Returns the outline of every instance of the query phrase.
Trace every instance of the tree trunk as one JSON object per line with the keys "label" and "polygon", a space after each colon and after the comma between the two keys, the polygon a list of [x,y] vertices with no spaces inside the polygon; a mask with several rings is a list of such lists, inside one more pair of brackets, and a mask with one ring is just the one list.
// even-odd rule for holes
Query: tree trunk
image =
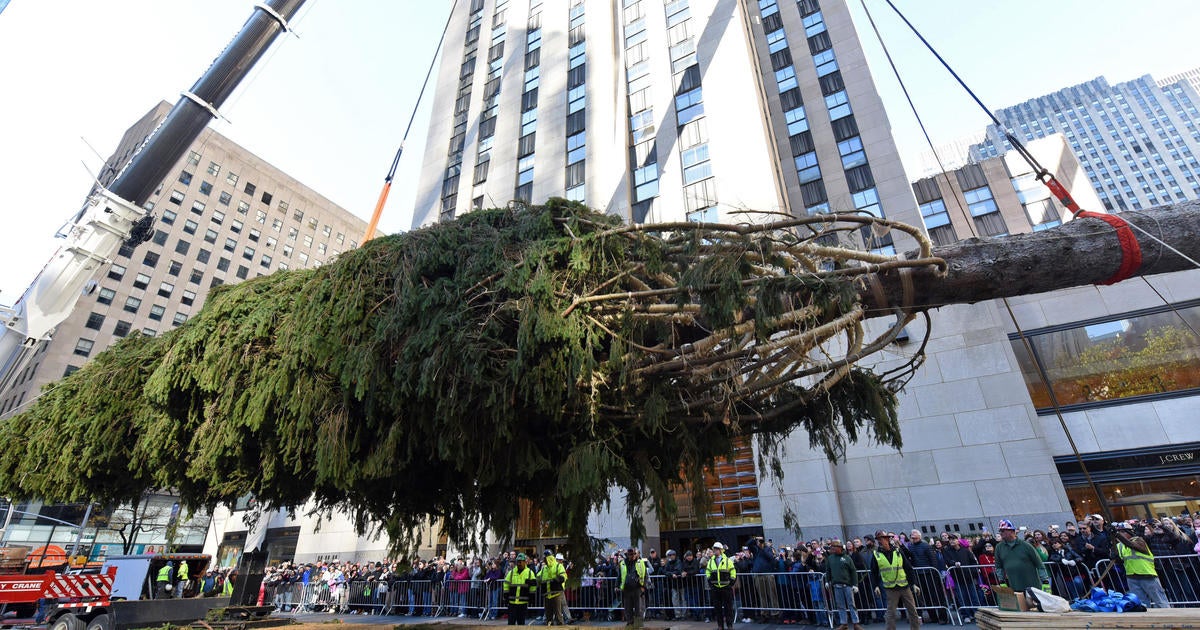
{"label": "tree trunk", "polygon": [[[1059,227],[1043,231],[998,238],[973,238],[933,249],[933,256],[943,258],[949,267],[944,275],[930,267],[912,271],[909,305],[917,309],[931,308],[949,304],[971,303],[998,298],[1040,293],[1076,286],[1103,283],[1115,274],[1122,261],[1122,252],[1115,228],[1097,218],[1077,218]],[[1200,260],[1200,201],[1190,201],[1143,212],[1126,212],[1115,215],[1155,236],[1194,260]],[[860,290],[866,308],[877,316],[905,304],[904,283],[900,273],[888,271],[866,275]],[[1195,268],[1192,263],[1135,229],[1143,260],[1135,275],[1150,275]]]}

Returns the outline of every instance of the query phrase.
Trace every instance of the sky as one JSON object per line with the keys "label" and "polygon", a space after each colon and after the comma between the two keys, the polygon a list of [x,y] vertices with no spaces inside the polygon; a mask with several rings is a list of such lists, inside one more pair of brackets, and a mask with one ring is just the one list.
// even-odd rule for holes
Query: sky
{"label": "sky", "polygon": [[[52,237],[67,217],[80,208],[93,176],[126,129],[161,99],[172,101],[195,81],[253,11],[253,0],[12,0],[0,18],[0,304],[13,304],[61,242]],[[450,0],[308,0],[294,24],[297,34],[279,41],[221,110],[227,121],[213,122],[215,129],[355,214],[368,219],[409,117],[450,6]],[[1007,1],[893,0],[993,110],[1104,75],[1113,83],[1148,74],[1160,77],[1200,66],[1200,51],[1193,46],[1195,25],[1200,23],[1200,3],[1193,0],[1150,0],[1140,3],[1099,0]],[[883,0],[865,0],[936,144],[982,131],[988,119],[907,30]],[[926,147],[858,0],[848,0],[906,164],[912,164]],[[380,228],[392,233],[409,228],[433,90],[428,91],[412,129]]]}

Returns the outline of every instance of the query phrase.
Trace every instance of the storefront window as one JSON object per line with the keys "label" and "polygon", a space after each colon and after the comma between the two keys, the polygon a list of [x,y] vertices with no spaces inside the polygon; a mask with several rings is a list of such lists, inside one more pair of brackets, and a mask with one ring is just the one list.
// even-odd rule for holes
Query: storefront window
{"label": "storefront window", "polygon": [[1033,402],[1039,413],[1050,413],[1054,409],[1048,390],[1037,368],[1039,362],[1046,372],[1059,405],[1064,408],[1175,393],[1200,391],[1200,339],[1195,332],[1200,329],[1200,304],[1190,304],[1144,312],[1122,319],[1086,322],[1068,327],[1058,327],[1026,334],[1035,356],[1030,356],[1021,338],[1011,335],[1010,340]]}
{"label": "storefront window", "polygon": [[[1113,518],[1118,520],[1151,518],[1174,517],[1183,513],[1194,514],[1200,511],[1200,475],[1185,476],[1150,480],[1134,480],[1126,482],[1100,484],[1100,489],[1109,505]],[[1097,513],[1101,511],[1091,487],[1067,487],[1067,494],[1077,518],[1081,519],[1087,514]]]}

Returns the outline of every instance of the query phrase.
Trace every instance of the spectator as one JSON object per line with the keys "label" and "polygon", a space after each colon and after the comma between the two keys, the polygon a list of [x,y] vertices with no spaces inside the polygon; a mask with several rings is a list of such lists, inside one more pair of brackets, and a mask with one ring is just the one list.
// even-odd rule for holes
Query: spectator
{"label": "spectator", "polygon": [[668,616],[670,620],[682,619],[685,614],[685,595],[683,582],[681,576],[684,565],[673,548],[667,551],[663,569],[670,592],[670,603],[671,609]]}
{"label": "spectator", "polygon": [[1023,592],[1028,588],[1042,588],[1042,578],[1045,574],[1045,567],[1040,556],[1029,543],[1017,537],[1017,532],[1009,520],[1001,520],[998,526],[1003,540],[996,547],[995,565],[997,578],[1017,592]]}
{"label": "spectator", "polygon": [[747,546],[754,559],[752,570],[754,577],[754,590],[759,608],[763,617],[770,618],[778,617],[780,613],[778,596],[774,579],[771,575],[776,565],[774,560],[775,556],[772,541],[765,541],[760,537],[750,539]]}
{"label": "spectator", "polygon": [[949,543],[943,550],[943,559],[948,569],[948,573],[963,620],[968,623],[973,622],[977,610],[981,603],[979,588],[980,578],[979,561],[970,549],[968,540],[958,538],[958,534],[950,534]]}
{"label": "spectator", "polygon": [[1102,529],[1102,520],[1098,522],[1089,517],[1083,524],[1080,532],[1075,540],[1074,547],[1076,552],[1083,557],[1085,564],[1093,569],[1098,561],[1109,558],[1111,547],[1107,536]]}
{"label": "spectator", "polygon": [[932,546],[924,539],[923,535],[919,530],[913,529],[910,533],[909,551],[911,556],[916,584],[920,586],[921,595],[918,596],[918,602],[928,606],[937,608],[931,615],[937,618],[939,623],[944,624],[949,623],[949,618],[945,594],[945,588],[940,574],[945,571],[945,565]]}

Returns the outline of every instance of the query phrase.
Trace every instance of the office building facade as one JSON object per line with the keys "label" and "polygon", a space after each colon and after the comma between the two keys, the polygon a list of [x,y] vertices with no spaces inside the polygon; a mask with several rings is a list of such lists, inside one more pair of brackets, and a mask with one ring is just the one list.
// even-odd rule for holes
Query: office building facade
{"label": "office building facade", "polygon": [[[53,339],[43,344],[0,407],[0,416],[17,413],[33,401],[42,387],[82,367],[89,359],[132,332],[157,336],[183,323],[200,310],[210,288],[284,270],[314,267],[359,244],[367,223],[220,134],[208,128],[202,132],[145,206],[157,217],[151,239],[135,248],[123,247],[110,264],[102,266],[93,279],[95,288],[80,299],[72,314],[56,328]],[[80,520],[85,506],[44,506],[39,503],[17,504],[17,509],[30,513],[16,519],[7,536],[12,543],[45,542],[51,534],[52,523],[35,517],[41,513],[63,521]],[[97,179],[107,185],[169,112],[171,106],[163,101],[128,129]],[[138,551],[165,544],[165,523],[180,516],[170,497],[151,497],[152,520],[160,521],[152,532],[144,532]],[[202,515],[204,523],[187,523],[177,543],[200,550],[206,532],[208,515]],[[121,546],[120,536],[110,527],[101,527],[93,534],[97,545]],[[74,533],[60,525],[52,528],[56,545],[72,539]]]}
{"label": "office building facade", "polygon": [[[640,0],[545,3],[538,0],[480,0],[460,4],[451,22],[433,107],[440,113],[431,123],[413,220],[414,227],[457,216],[474,208],[503,206],[512,200],[537,203],[561,195],[636,223],[681,220],[731,221],[756,220],[742,211],[785,212],[859,211],[916,223],[918,214],[848,10],[843,1]],[[867,247],[892,252],[895,244],[886,236],[868,241]]]}
{"label": "office building facade", "polygon": [[988,128],[986,139],[971,149],[971,157],[975,159],[994,157],[1012,148],[1004,134],[1006,128],[1022,143],[1061,132],[1082,164],[1105,209],[1109,211],[1139,210],[1200,197],[1200,98],[1186,75],[1171,83],[1157,83],[1148,75],[1112,86],[1102,77],[994,112],[1005,129],[993,125]]}

